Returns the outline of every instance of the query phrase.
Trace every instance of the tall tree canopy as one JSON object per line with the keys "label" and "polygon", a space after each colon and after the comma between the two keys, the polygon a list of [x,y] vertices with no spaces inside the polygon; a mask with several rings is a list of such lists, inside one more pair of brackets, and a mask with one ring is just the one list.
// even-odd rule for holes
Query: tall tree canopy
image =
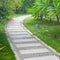
{"label": "tall tree canopy", "polygon": [[38,19],[43,20],[43,16],[44,17],[46,18],[46,17],[50,18],[50,20],[53,18],[57,20],[58,23],[60,19],[60,0],[35,0],[34,6],[28,10],[32,13],[33,13],[34,17]]}
{"label": "tall tree canopy", "polygon": [[20,1],[18,0],[0,0],[0,20],[4,18],[8,18],[6,17],[9,16],[12,12],[13,14],[13,12],[16,8],[17,7],[21,6],[20,5]]}
{"label": "tall tree canopy", "polygon": [[33,5],[35,1],[36,0],[21,0],[22,4],[21,2],[21,8],[20,8],[23,13],[26,13],[27,12],[27,8],[31,8],[29,7],[33,6]]}

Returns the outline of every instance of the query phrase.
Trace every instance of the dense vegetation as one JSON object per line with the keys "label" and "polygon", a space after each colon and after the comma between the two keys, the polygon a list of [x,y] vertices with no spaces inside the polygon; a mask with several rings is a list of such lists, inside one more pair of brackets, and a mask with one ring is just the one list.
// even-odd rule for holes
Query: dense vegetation
{"label": "dense vegetation", "polygon": [[42,20],[41,21],[45,19],[49,19],[50,21],[53,20],[57,20],[58,23],[60,19],[60,0],[36,0],[33,7],[29,9],[29,12],[31,12],[35,18],[36,19]]}
{"label": "dense vegetation", "polygon": [[[56,51],[60,53],[60,25],[56,25],[52,23],[54,23],[54,21],[50,22],[49,20],[44,20],[43,23],[41,21],[33,19],[35,18],[33,17],[29,17],[31,18],[27,18],[26,21],[25,19],[23,23],[27,29],[28,29],[35,35],[48,45],[55,49]],[[39,25],[37,28],[36,24],[40,24]]]}
{"label": "dense vegetation", "polygon": [[7,37],[5,33],[5,25],[7,21],[8,20],[4,20],[4,22],[0,23],[0,60],[16,60],[14,53],[13,53],[8,41]]}
{"label": "dense vegetation", "polygon": [[35,1],[36,0],[21,0],[21,4],[20,11],[22,13],[29,13],[27,11],[29,7],[30,9],[33,5]]}
{"label": "dense vegetation", "polygon": [[52,20],[57,20],[58,23],[60,19],[60,0],[11,0],[13,1],[9,0],[0,0],[0,22],[3,18],[7,18],[7,16],[8,16],[15,12],[16,13],[20,13],[18,12],[22,13],[20,12],[24,13],[28,12],[27,11],[31,13],[32,13],[36,20],[37,19],[41,20],[48,19],[51,21]]}
{"label": "dense vegetation", "polygon": [[27,9],[31,7],[32,7],[33,4],[35,0],[11,0],[13,1],[9,0],[0,0],[0,22],[5,19],[8,19],[9,15],[11,15],[15,13],[27,13]]}
{"label": "dense vegetation", "polygon": [[17,7],[21,6],[19,5],[21,4],[17,4],[21,2],[20,1],[14,0],[10,1],[12,0],[0,0],[0,22],[4,19],[8,18],[8,16],[14,13],[17,9]]}

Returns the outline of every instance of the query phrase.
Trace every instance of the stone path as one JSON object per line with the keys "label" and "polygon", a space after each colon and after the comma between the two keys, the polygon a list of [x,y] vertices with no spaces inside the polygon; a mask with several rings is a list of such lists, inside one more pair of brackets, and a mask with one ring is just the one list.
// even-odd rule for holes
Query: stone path
{"label": "stone path", "polygon": [[30,33],[25,29],[22,23],[22,21],[26,18],[30,16],[31,15],[26,16],[28,15],[24,16],[23,16],[15,18],[8,23],[7,25],[6,32],[10,42],[11,46],[13,49],[15,53],[17,58],[19,58],[16,60],[20,59],[18,60],[60,60],[58,56],[56,56],[54,52],[45,46],[41,41],[36,38]]}

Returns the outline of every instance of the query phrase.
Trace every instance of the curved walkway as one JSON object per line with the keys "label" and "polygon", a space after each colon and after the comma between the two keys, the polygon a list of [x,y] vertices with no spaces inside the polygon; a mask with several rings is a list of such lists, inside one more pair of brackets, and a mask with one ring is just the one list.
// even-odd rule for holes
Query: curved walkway
{"label": "curved walkway", "polygon": [[22,21],[26,18],[30,16],[31,15],[25,15],[27,16],[23,16],[15,18],[8,23],[7,25],[6,32],[9,39],[10,44],[15,53],[17,60],[60,60],[58,56],[56,56],[56,54],[46,46],[37,38],[35,37],[30,33],[29,33],[27,29],[25,29],[22,23]]}

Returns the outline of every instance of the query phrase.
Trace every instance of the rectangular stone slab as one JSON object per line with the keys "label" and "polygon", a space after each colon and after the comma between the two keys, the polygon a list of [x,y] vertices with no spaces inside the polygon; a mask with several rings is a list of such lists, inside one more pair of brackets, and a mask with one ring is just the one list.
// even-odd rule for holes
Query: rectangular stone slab
{"label": "rectangular stone slab", "polygon": [[50,52],[48,49],[44,48],[40,49],[36,49],[26,50],[20,50],[20,53],[23,54],[28,54],[39,53],[46,52]]}
{"label": "rectangular stone slab", "polygon": [[60,60],[55,56],[43,56],[45,57],[39,57],[29,58],[23,59],[26,60]]}
{"label": "rectangular stone slab", "polygon": [[39,43],[32,43],[28,44],[16,44],[15,43],[16,47],[20,47],[18,48],[23,47],[35,46],[43,46]]}

